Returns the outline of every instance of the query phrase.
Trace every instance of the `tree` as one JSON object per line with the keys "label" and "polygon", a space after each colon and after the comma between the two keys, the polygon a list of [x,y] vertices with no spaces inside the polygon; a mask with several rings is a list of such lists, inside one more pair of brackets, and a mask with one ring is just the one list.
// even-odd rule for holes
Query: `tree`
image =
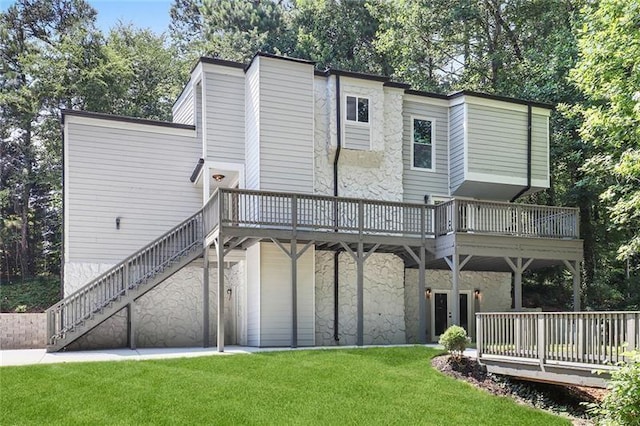
{"label": "tree", "polygon": [[612,224],[625,233],[623,244],[619,245],[618,254],[620,259],[628,259],[640,254],[640,10],[640,2],[636,0],[605,0],[586,6],[584,24],[579,33],[580,59],[571,75],[576,84],[588,97],[589,102],[581,111],[583,119],[580,134],[585,140],[593,144],[595,151],[583,169],[592,175],[605,178],[606,190],[599,196],[608,208]]}

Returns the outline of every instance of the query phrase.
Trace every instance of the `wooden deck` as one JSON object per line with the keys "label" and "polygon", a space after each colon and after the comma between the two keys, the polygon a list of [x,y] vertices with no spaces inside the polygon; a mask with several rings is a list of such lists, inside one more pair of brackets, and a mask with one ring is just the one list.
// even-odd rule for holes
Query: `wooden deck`
{"label": "wooden deck", "polygon": [[486,365],[488,371],[533,380],[574,384],[588,386],[605,387],[611,371],[621,363],[630,361],[627,352],[640,349],[640,312],[591,312],[531,313],[520,312],[516,313],[476,313],[477,356],[480,362]]}

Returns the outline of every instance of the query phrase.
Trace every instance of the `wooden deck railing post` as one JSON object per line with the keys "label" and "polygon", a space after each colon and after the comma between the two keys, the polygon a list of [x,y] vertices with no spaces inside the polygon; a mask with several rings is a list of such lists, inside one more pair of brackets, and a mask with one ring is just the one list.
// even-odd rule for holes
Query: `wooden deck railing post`
{"label": "wooden deck railing post", "polygon": [[546,341],[545,337],[546,333],[545,320],[545,316],[542,314],[538,314],[537,319],[537,347],[538,357],[541,368],[543,368],[545,363],[546,355]]}
{"label": "wooden deck railing post", "polygon": [[625,318],[627,338],[625,343],[627,343],[626,351],[631,351],[636,349],[636,345],[640,344],[640,342],[636,342],[636,335],[637,331],[636,329],[638,321],[638,313],[633,313],[631,314],[626,314],[626,320]]}
{"label": "wooden deck railing post", "polygon": [[483,339],[484,327],[483,321],[484,317],[481,313],[476,313],[476,341],[477,359],[481,359],[483,352],[484,347],[483,346]]}

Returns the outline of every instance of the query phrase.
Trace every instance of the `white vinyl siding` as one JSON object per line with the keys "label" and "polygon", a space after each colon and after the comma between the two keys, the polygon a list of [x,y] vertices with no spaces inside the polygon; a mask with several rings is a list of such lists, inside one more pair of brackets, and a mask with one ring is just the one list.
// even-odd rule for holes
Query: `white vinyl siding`
{"label": "white vinyl siding", "polygon": [[281,191],[311,193],[313,189],[313,125],[314,92],[313,87],[314,78],[312,65],[270,58],[260,57],[259,64],[252,64],[259,67],[259,99],[260,189],[271,191]]}
{"label": "white vinyl siding", "polygon": [[464,159],[465,154],[464,150],[465,136],[465,131],[464,126],[465,122],[464,105],[460,104],[450,108],[450,178],[451,192],[461,185],[465,178]]}
{"label": "white vinyl siding", "polygon": [[549,118],[543,115],[532,113],[532,180],[535,187],[537,182],[544,182],[543,187],[549,187],[549,181]]}
{"label": "white vinyl siding", "polygon": [[[200,153],[200,146],[192,130],[167,128],[123,122],[66,116],[65,163],[65,206],[67,243],[65,261],[70,262],[107,263],[117,263],[194,213],[201,207],[201,192],[190,183],[189,177]],[[116,217],[121,217],[120,229],[116,229]]]}
{"label": "white vinyl siding", "polygon": [[246,119],[245,123],[246,153],[246,188],[251,189],[260,189],[260,140],[259,136],[260,132],[259,124],[260,114],[260,107],[259,74],[258,69],[260,57],[257,57],[251,67],[247,70],[245,78],[245,94],[246,98],[245,109],[245,115]]}
{"label": "white vinyl siding", "polygon": [[[404,197],[405,202],[423,203],[425,194],[448,194],[448,146],[447,107],[412,101],[404,101],[403,108],[403,175]],[[412,118],[422,118],[431,119],[434,124],[434,140],[433,148],[435,152],[435,161],[434,165],[435,171],[431,171],[414,168],[412,162],[413,136],[412,131]]]}
{"label": "white vinyl siding", "polygon": [[[260,293],[261,297],[260,326],[261,331],[260,346],[289,346],[291,342],[292,319],[291,290],[291,274],[290,259],[276,245],[269,243],[260,243],[261,250],[260,261]],[[309,248],[298,261],[298,286],[297,290],[298,330],[298,346],[313,346],[315,341],[314,288],[314,261],[315,257],[314,248]]]}
{"label": "white vinyl siding", "polygon": [[203,119],[202,108],[203,104],[202,99],[202,83],[200,82],[195,85],[195,103],[194,101],[195,109],[195,120],[196,134],[202,154],[199,154],[199,158],[204,155],[203,130]]}
{"label": "white vinyl siding", "polygon": [[206,99],[205,124],[207,128],[207,158],[215,161],[234,162],[243,162],[245,157],[245,80],[244,75],[232,75],[208,71],[204,73],[206,92]]}
{"label": "white vinyl siding", "polygon": [[371,150],[370,129],[368,126],[356,125],[345,123],[344,138],[344,148],[348,149],[361,150]]}
{"label": "white vinyl siding", "polygon": [[185,91],[174,107],[172,112],[173,122],[176,123],[194,125],[194,99],[192,86],[189,84]]}
{"label": "white vinyl siding", "polygon": [[[467,104],[467,128],[468,139],[467,143],[468,151],[468,173],[481,173],[512,178],[527,179],[527,111],[517,111],[481,105]],[[519,180],[513,183],[518,184]]]}

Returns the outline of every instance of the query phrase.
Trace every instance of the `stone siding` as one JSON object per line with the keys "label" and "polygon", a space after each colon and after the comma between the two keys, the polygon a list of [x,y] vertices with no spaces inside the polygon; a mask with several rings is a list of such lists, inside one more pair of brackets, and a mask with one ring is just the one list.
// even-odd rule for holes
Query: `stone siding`
{"label": "stone siding", "polygon": [[[403,262],[395,255],[374,253],[365,261],[364,274],[364,344],[401,344],[405,342]],[[356,265],[348,253],[339,254],[339,342],[333,341],[334,325],[333,252],[316,252],[316,293],[315,298],[316,320],[316,345],[328,346],[333,345],[356,345],[357,312],[356,314]]]}
{"label": "stone siding", "polygon": [[[486,272],[462,271],[460,276],[459,289],[472,291],[472,298],[469,302],[473,304],[473,313],[482,312],[510,311],[512,302],[511,293],[511,274],[502,272]],[[407,338],[407,343],[418,343],[418,298],[422,296],[418,294],[418,269],[405,269],[405,318]],[[434,291],[441,290],[451,290],[452,272],[445,270],[427,270],[425,276],[425,288],[430,288]],[[476,288],[482,291],[478,300],[473,299],[473,292]],[[431,301],[427,300],[427,312],[430,312]],[[429,315],[427,321],[429,328],[431,320]],[[470,334],[475,334],[473,329]]]}
{"label": "stone siding", "polygon": [[0,349],[4,350],[17,349],[33,349],[46,347],[46,327],[47,325],[45,313],[4,313],[0,315]]}
{"label": "stone siding", "polygon": [[[202,285],[203,277],[202,260],[197,260],[183,268],[138,299],[134,304],[135,338],[137,347],[190,347],[202,345]],[[225,289],[231,289],[231,298],[226,299],[225,307],[227,334],[227,342],[231,344],[246,338],[246,331],[242,330],[243,322],[236,320],[236,313],[243,315],[241,305],[246,297],[244,278],[244,260],[225,268]],[[127,313],[123,309],[69,346],[68,350],[102,349],[124,347],[127,342]],[[215,344],[217,336],[217,269],[210,266],[209,280],[210,343]]]}

